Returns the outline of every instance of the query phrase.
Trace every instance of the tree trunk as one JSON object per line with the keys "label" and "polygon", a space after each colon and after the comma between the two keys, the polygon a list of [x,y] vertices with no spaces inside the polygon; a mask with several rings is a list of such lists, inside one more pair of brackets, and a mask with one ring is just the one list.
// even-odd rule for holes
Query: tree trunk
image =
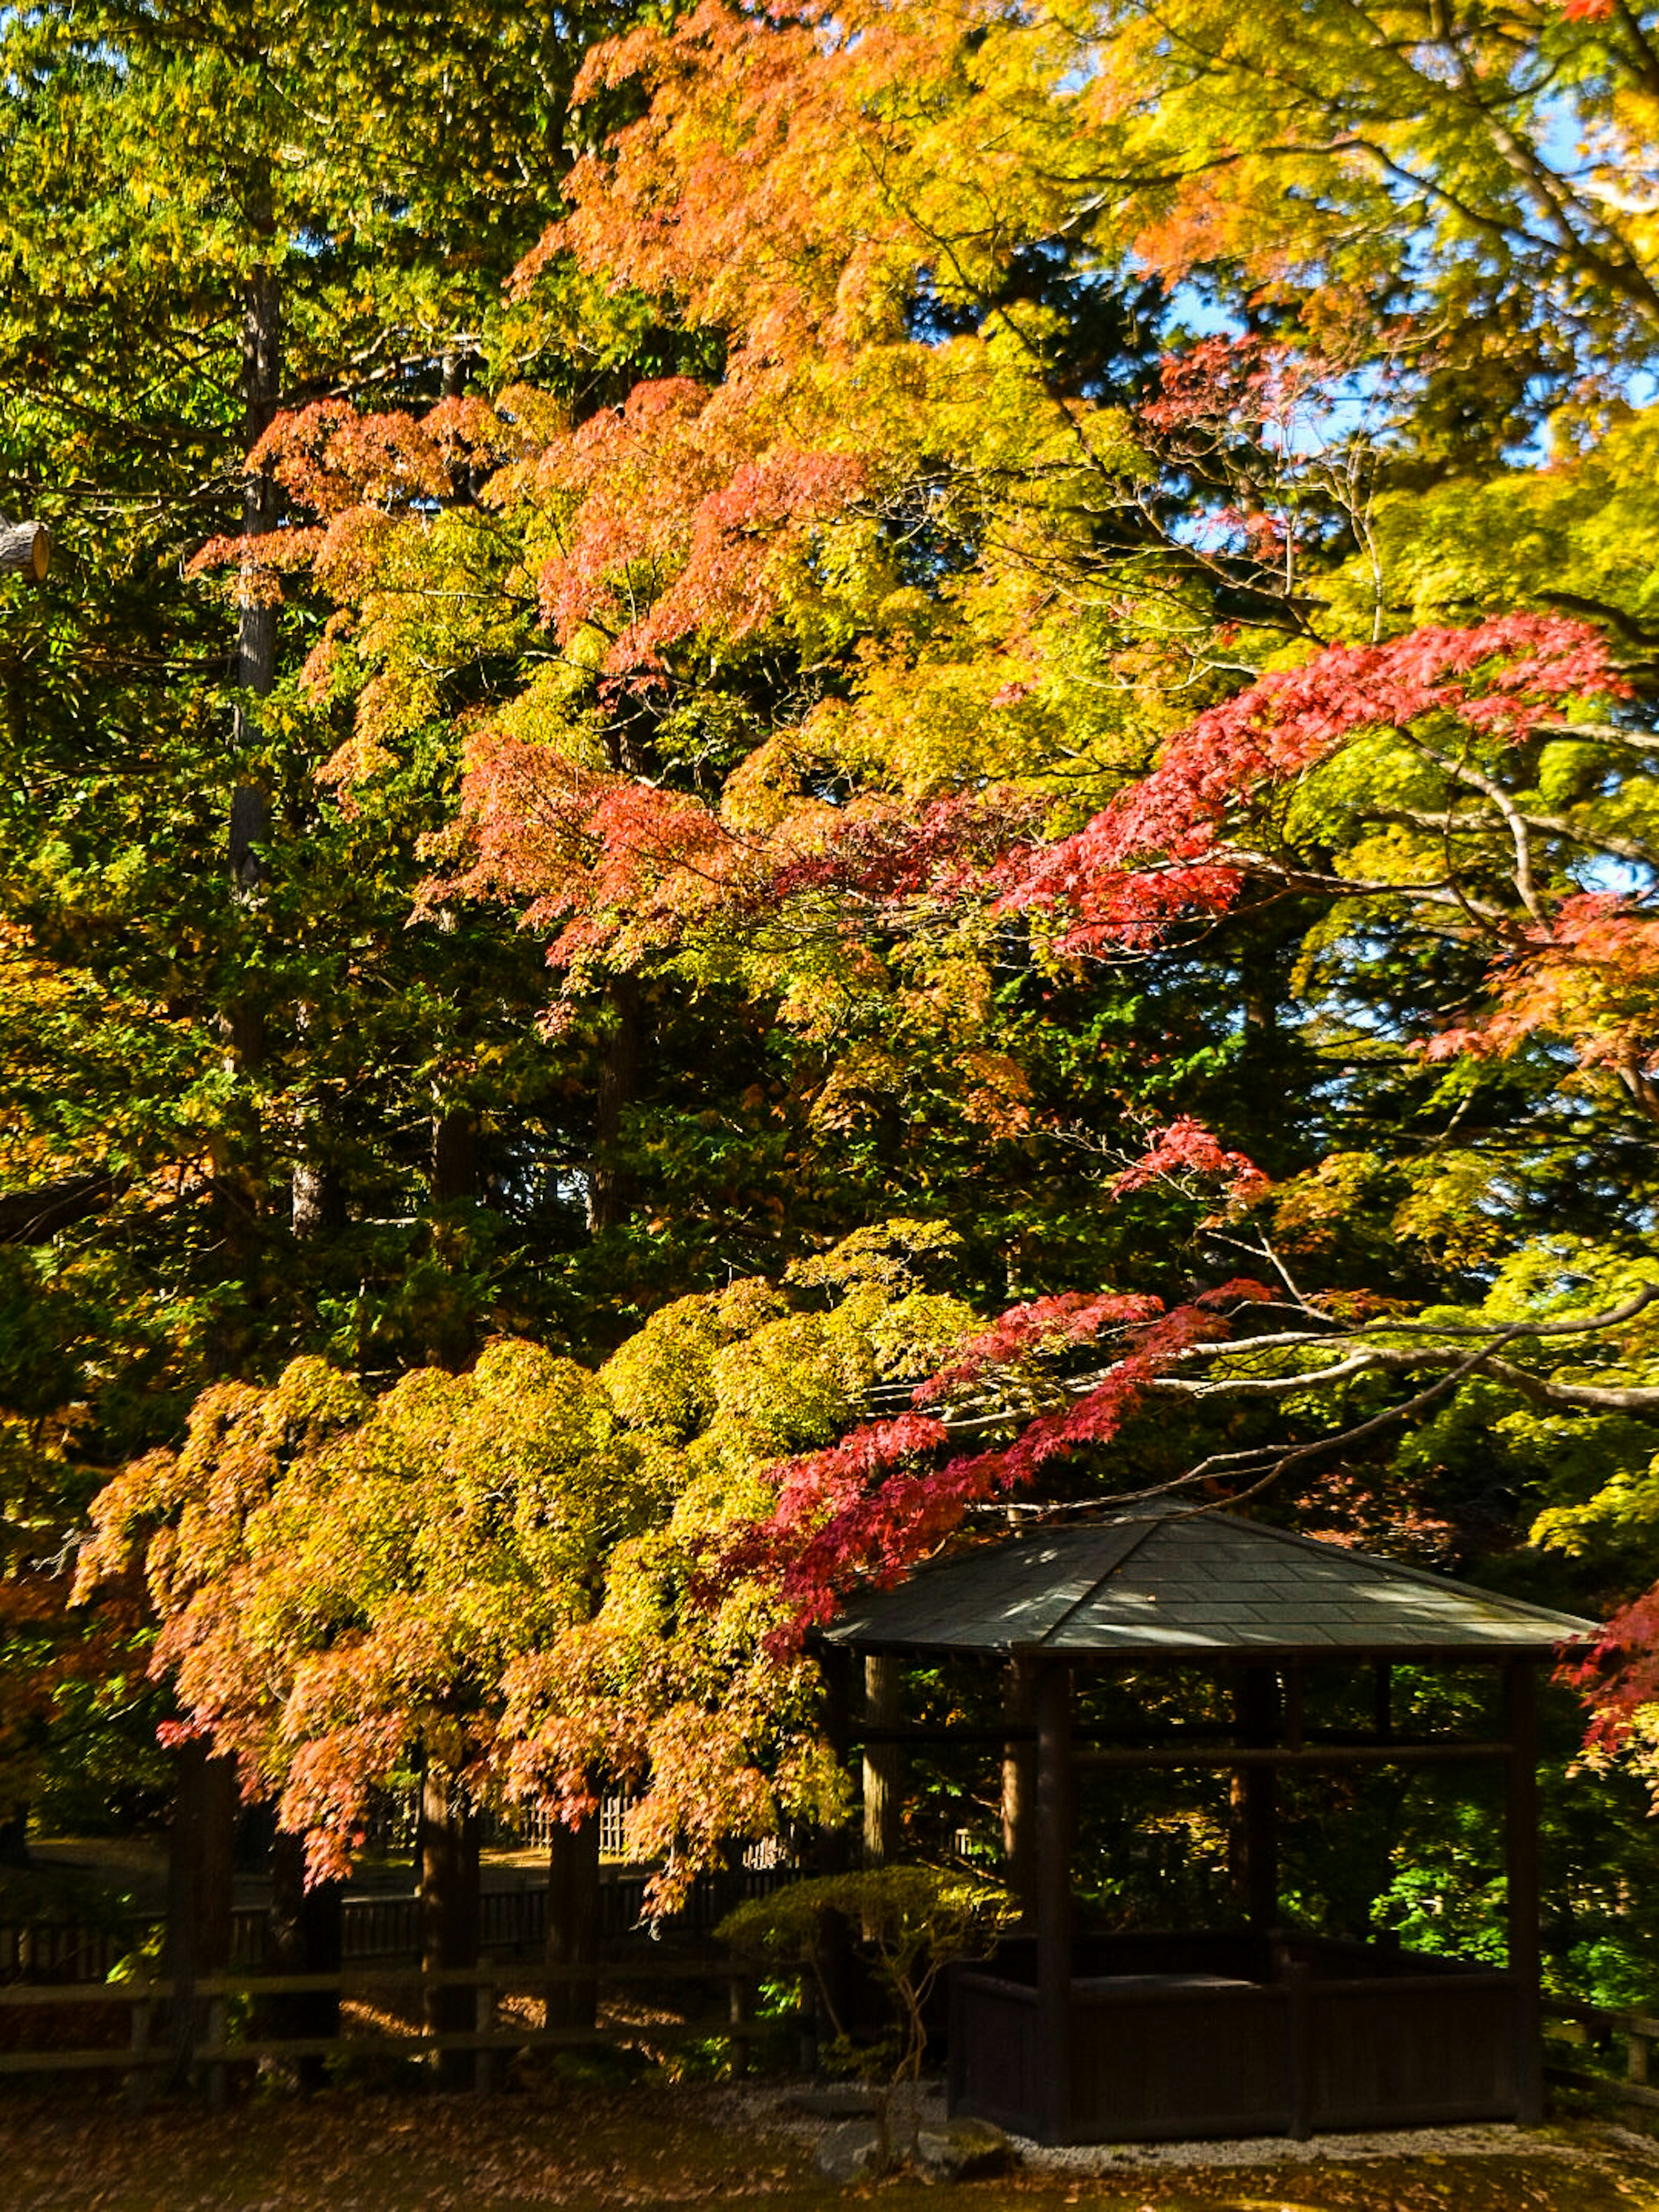
{"label": "tree trunk", "polygon": [[612,1022],[602,1046],[595,1102],[593,1154],[589,1171],[587,1215],[590,1231],[596,1235],[624,1221],[634,1197],[633,1179],[620,1163],[618,1150],[623,1110],[639,1095],[642,1021],[639,984],[632,975],[612,977],[608,988]]}
{"label": "tree trunk", "polygon": [[26,1802],[15,1801],[0,1811],[0,1868],[26,1869],[30,1863],[27,1838],[28,1808]]}
{"label": "tree trunk", "polygon": [[[332,1880],[306,1889],[304,1838],[280,1829],[274,1837],[270,1855],[271,1897],[267,1955],[270,1972],[281,1975],[338,1973],[343,1961],[343,1887]],[[337,1990],[285,1994],[264,2000],[260,2030],[277,2038],[313,2039],[335,2037],[339,2032],[340,1997]],[[326,2062],[320,2053],[300,2057],[295,2063],[301,2087],[315,2092],[326,2085]]]}
{"label": "tree trunk", "polygon": [[[276,272],[262,264],[253,270],[244,293],[241,378],[244,451],[250,453],[273,420],[281,394],[281,286]],[[243,693],[257,699],[268,696],[274,684],[278,611],[252,576],[246,581],[239,612],[232,680]],[[240,899],[251,898],[263,882],[264,866],[260,849],[270,836],[270,799],[262,785],[250,780],[238,784],[233,793],[229,827],[229,863],[234,893]],[[242,537],[257,538],[274,529],[277,518],[277,485],[268,471],[245,477],[242,498]],[[244,1065],[258,1065],[263,1051],[263,1011],[244,998],[231,1011],[228,1019],[234,1046]],[[234,711],[234,743],[239,767],[258,743],[258,720],[249,707],[239,701]]]}
{"label": "tree trunk", "polygon": [[0,518],[0,572],[21,573],[38,584],[43,581],[48,571],[52,549],[51,534],[46,526],[33,520],[14,523]]}
{"label": "tree trunk", "polygon": [[[900,1837],[901,1755],[896,1742],[866,1743],[862,1759],[863,1856],[866,1867],[888,1864],[896,1856]],[[866,1722],[882,1729],[896,1727],[899,1717],[900,1662],[892,1655],[868,1655],[864,1662]]]}
{"label": "tree trunk", "polygon": [[592,2030],[597,2021],[598,1975],[555,1979],[550,1977],[557,1970],[598,1966],[599,1925],[600,1820],[597,1809],[576,1828],[556,1821],[550,1846],[545,1962],[550,1972],[547,1989],[547,2027]]}
{"label": "tree trunk", "polygon": [[[468,1271],[471,1257],[471,1224],[465,1214],[458,1219],[441,1218],[445,1209],[465,1205],[477,1194],[476,1120],[470,1112],[457,1109],[434,1114],[430,1125],[429,1180],[427,1228],[432,1254],[440,1268],[459,1285]],[[471,1302],[458,1292],[434,1297],[425,1308],[425,1364],[458,1374],[470,1368],[480,1349],[477,1311]]]}
{"label": "tree trunk", "polygon": [[[448,1771],[430,1763],[422,1777],[420,1821],[420,1886],[422,1971],[468,1968],[477,1966],[479,1948],[479,1839],[476,1818]],[[427,1990],[423,2007],[428,2028],[438,2034],[470,2032],[477,2017],[472,1990],[459,1987]],[[443,2052],[439,2060],[438,2079],[444,2088],[465,2089],[472,2087],[476,2071],[471,2052]]]}
{"label": "tree trunk", "polygon": [[[250,453],[274,416],[280,395],[281,289],[276,272],[263,264],[254,268],[243,293],[241,380],[244,454]],[[240,699],[234,712],[234,752],[241,780],[233,789],[228,819],[228,861],[232,898],[239,905],[252,902],[263,879],[262,848],[269,837],[270,812],[269,796],[245,766],[257,743],[257,723],[247,705]],[[252,1282],[258,1265],[255,1226],[267,1198],[263,1182],[232,1146],[218,1145],[214,1154],[215,1200],[225,1274],[228,1279]],[[275,676],[276,608],[262,603],[257,590],[244,589],[230,676],[246,698],[269,695]],[[244,1072],[259,1068],[266,1053],[264,1006],[258,988],[246,975],[221,1014],[221,1027],[234,1066]],[[277,513],[276,486],[268,472],[244,478],[241,522],[243,538],[257,537],[274,526]],[[247,1347],[228,1314],[220,1323],[211,1348],[219,1364],[235,1367],[246,1357]],[[266,235],[273,229],[268,189],[253,193],[255,228]]]}
{"label": "tree trunk", "polygon": [[[902,1761],[900,1747],[893,1742],[866,1743],[862,1757],[862,1856],[866,1869],[889,1865],[897,1856],[900,1836]],[[896,1726],[900,1714],[901,1662],[893,1655],[867,1655],[864,1661],[864,1707],[866,1724],[884,1729]],[[866,1920],[861,1932],[867,1942],[880,1932],[877,1918]]]}
{"label": "tree trunk", "polygon": [[435,1207],[476,1197],[477,1190],[477,1123],[474,1115],[460,1109],[452,1109],[434,1116],[432,1126],[430,1173],[431,1205]]}
{"label": "tree trunk", "polygon": [[303,1156],[295,1161],[291,1179],[291,1230],[296,1242],[308,1243],[343,1222],[344,1210],[337,1181],[330,1164]]}
{"label": "tree trunk", "polygon": [[[817,1916],[815,1971],[809,1981],[810,1993],[801,2024],[801,2063],[803,2071],[816,2073],[828,2040],[849,2021],[853,1988],[853,1954],[850,1927],[844,1914],[827,1910]],[[819,1656],[823,1689],[820,1723],[823,1740],[836,1764],[844,1765],[848,1757],[851,1717],[853,1654],[831,1646]],[[839,1824],[818,1827],[810,1854],[810,1870],[822,1875],[848,1871],[856,1846],[847,1826]]]}
{"label": "tree trunk", "polygon": [[[344,1195],[335,1164],[327,1154],[324,1143],[325,1121],[315,1096],[302,1089],[291,1111],[290,1124],[295,1152],[290,1177],[290,1228],[296,1243],[308,1243],[343,1224],[345,1216]],[[302,1002],[295,1009],[295,1027],[303,1051],[310,1043],[315,1019],[315,1008]]]}
{"label": "tree trunk", "polygon": [[234,1895],[233,1869],[238,1794],[234,1761],[213,1756],[206,1741],[193,1738],[180,1747],[174,1759],[177,1784],[174,1814],[169,1841],[168,1885],[163,1972],[175,1985],[167,2013],[167,2036],[172,2050],[171,2086],[181,2087],[191,2067],[195,2045],[205,2038],[208,2007],[196,1996],[197,1982],[226,1971],[229,1964]]}

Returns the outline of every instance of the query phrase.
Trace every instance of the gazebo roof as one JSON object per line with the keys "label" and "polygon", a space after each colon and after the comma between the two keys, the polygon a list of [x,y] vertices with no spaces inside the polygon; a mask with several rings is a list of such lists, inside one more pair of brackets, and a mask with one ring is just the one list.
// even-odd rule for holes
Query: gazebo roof
{"label": "gazebo roof", "polygon": [[827,1643],[854,1650],[1139,1658],[1221,1657],[1231,1653],[1365,1657],[1541,1653],[1599,1635],[1599,1626],[1358,1552],[1217,1513],[1167,1513],[1047,1528],[977,1546],[924,1565],[897,1587],[859,1596],[820,1632]]}

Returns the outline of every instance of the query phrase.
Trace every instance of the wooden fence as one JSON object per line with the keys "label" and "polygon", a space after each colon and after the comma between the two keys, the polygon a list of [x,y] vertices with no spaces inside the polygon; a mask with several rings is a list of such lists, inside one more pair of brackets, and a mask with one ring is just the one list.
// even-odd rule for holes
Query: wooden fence
{"label": "wooden fence", "polygon": [[94,1927],[68,1920],[33,1920],[15,1923],[0,1923],[0,1984],[21,1980],[54,1983],[102,1983],[120,1960],[139,1948],[150,1930],[151,1922],[137,1917]]}
{"label": "wooden fence", "polygon": [[[95,2072],[125,2073],[135,2105],[186,2065],[198,2073],[210,2105],[224,2102],[233,2068],[325,2055],[347,2059],[395,2057],[430,2063],[447,2051],[474,2054],[474,2087],[483,2094],[499,2086],[504,2058],[538,2049],[629,2045],[665,2050],[690,2040],[721,2039],[729,2046],[733,2076],[744,2074],[756,2030],[753,1977],[729,1960],[669,1957],[549,1969],[481,1962],[477,1967],[436,1971],[357,1965],[331,1974],[269,1975],[244,1969],[198,1981],[193,1993],[204,2016],[203,2033],[185,2055],[155,2036],[158,2012],[174,1995],[169,1980],[141,1977],[115,1984],[82,1979],[0,1985],[0,2077]],[[1543,2007],[1545,2044],[1608,2059],[1623,2045],[1623,2072],[1547,2063],[1547,2081],[1595,2092],[1643,2112],[1659,2112],[1659,2088],[1650,2081],[1659,2016],[1552,2000]],[[232,2001],[316,1994],[368,1999],[382,2014],[398,1997],[422,2008],[428,1994],[442,1990],[471,1991],[473,2027],[466,2031],[389,2030],[345,2020],[329,2037],[273,2035],[256,2024],[246,2033],[231,2022]],[[593,2028],[538,2027],[500,2018],[501,2001],[523,1994],[544,1999],[552,1987],[595,1983],[602,1996],[599,2021]],[[726,2002],[719,2013],[664,2017],[661,1999],[677,1988],[691,1992],[725,1991]],[[649,2021],[621,2018],[629,1992],[654,2001]],[[66,2041],[62,2031],[79,2016],[103,2038]],[[379,1908],[412,1902],[394,1899],[354,1901]]]}
{"label": "wooden fence", "polygon": [[[154,2035],[158,2009],[173,1997],[173,1984],[160,1978],[114,1984],[0,1988],[0,2077],[94,2072],[125,2073],[134,2104],[186,2067],[198,2071],[210,2106],[224,2104],[232,2068],[325,2055],[344,2058],[398,2057],[429,2063],[448,2051],[475,2054],[474,2087],[485,2094],[499,2085],[501,2060],[544,2048],[631,2044],[658,2048],[718,2037],[730,2046],[733,2074],[742,2075],[753,2034],[753,1979],[728,1962],[668,1959],[528,1972],[495,1967],[269,1976],[239,1972],[198,1979],[193,1991],[204,2030],[185,2053]],[[273,2035],[258,2027],[245,2034],[231,2021],[232,2000],[322,1994],[368,1998],[383,2012],[390,1997],[420,2000],[438,1990],[470,1990],[473,2026],[466,2031],[389,2030],[347,2021],[331,2036]],[[718,2014],[632,2021],[613,2017],[592,2027],[539,2027],[499,2018],[501,2000],[523,1992],[544,1998],[551,1985],[597,1984],[600,1992],[632,1990],[660,2011],[662,1996],[674,1988],[724,1988],[726,2002]],[[62,2040],[58,2030],[76,2014],[106,2033],[102,2041]]]}
{"label": "wooden fence", "polygon": [[1560,2085],[1600,2092],[1626,2106],[1648,2112],[1659,2112],[1659,2087],[1650,2084],[1653,2045],[1659,2040],[1659,2017],[1632,2010],[1616,2010],[1565,2001],[1547,2001],[1542,2008],[1546,2045],[1572,2048],[1595,2057],[1613,2059],[1618,2045],[1623,2044],[1623,2073],[1565,2065],[1553,2060],[1544,2067],[1546,2081]]}
{"label": "wooden fence", "polygon": [[[419,1832],[419,1795],[411,1791],[374,1793],[364,1821],[366,1847],[373,1856],[386,1858],[412,1854]],[[506,1811],[485,1807],[479,1814],[481,1840],[486,1844],[547,1850],[556,1822],[554,1815],[526,1806]],[[600,1848],[606,1859],[627,1858],[627,1821],[640,1798],[615,1793],[602,1797],[599,1807]],[[771,1869],[788,1859],[788,1846],[783,1839],[773,1835],[742,1846],[743,1864],[755,1869]]]}
{"label": "wooden fence", "polygon": [[[91,1927],[69,1920],[0,1924],[0,1985],[23,1980],[35,1984],[103,1984],[118,1961],[139,1950],[161,1924],[155,1917],[136,1916],[112,1926]],[[421,1950],[420,1900],[415,1894],[347,1896],[343,1904],[342,1949],[345,1960],[413,1960]],[[737,1905],[795,1877],[788,1866],[744,1867],[700,1875],[671,1925],[675,1935],[706,1936]],[[484,1891],[480,1899],[480,1948],[486,1953],[525,1956],[541,1950],[546,1937],[547,1893],[544,1885],[520,1889]],[[620,1938],[641,1925],[648,1874],[644,1870],[605,1868],[600,1874],[599,1930],[601,1939]],[[257,1970],[268,1955],[269,1916],[265,1906],[239,1906],[233,1914],[229,1965],[235,1970]]]}

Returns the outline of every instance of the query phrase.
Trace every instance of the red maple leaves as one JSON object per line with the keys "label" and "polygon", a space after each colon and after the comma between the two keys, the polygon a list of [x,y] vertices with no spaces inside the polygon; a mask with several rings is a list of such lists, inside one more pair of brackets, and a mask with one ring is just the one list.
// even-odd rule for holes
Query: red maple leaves
{"label": "red maple leaves", "polygon": [[1002,896],[1009,908],[1054,911],[1065,923],[1060,949],[1078,953],[1151,942],[1176,917],[1224,913],[1245,881],[1246,858],[1227,837],[1250,804],[1317,766],[1359,734],[1442,719],[1486,736],[1517,740],[1576,696],[1624,692],[1599,634],[1583,624],[1549,615],[1510,615],[1466,629],[1427,628],[1374,647],[1330,646],[1297,670],[1270,672],[1239,695],[1201,714],[1169,743],[1156,769],[1121,793],[1074,836],[1013,855],[1002,872]]}
{"label": "red maple leaves", "polygon": [[1151,1147],[1117,1177],[1111,1188],[1114,1196],[1136,1190],[1156,1180],[1189,1175],[1216,1182],[1237,1202],[1247,1204],[1266,1188],[1267,1179],[1243,1152],[1225,1151],[1209,1130],[1191,1116],[1179,1116],[1159,1134]]}
{"label": "red maple leaves", "polygon": [[[788,1614],[771,1641],[779,1656],[795,1650],[809,1628],[830,1620],[846,1591],[864,1580],[889,1584],[956,1532],[972,1507],[1028,1489],[1050,1464],[1113,1441],[1144,1407],[1149,1385],[1195,1343],[1227,1336],[1234,1311],[1273,1295],[1263,1285],[1241,1279],[1168,1311],[1155,1297],[1067,1294],[1014,1306],[915,1391],[917,1412],[864,1426],[828,1449],[799,1457],[780,1468],[775,1511],[723,1554],[721,1575],[762,1572],[775,1577]],[[941,1458],[963,1420],[963,1395],[998,1371],[1008,1387],[1006,1408],[976,1424],[1013,1431],[1006,1443]],[[1104,1370],[1079,1386],[1059,1388],[1040,1363],[1105,1336],[1112,1345]]]}
{"label": "red maple leaves", "polygon": [[1627,1745],[1644,1710],[1659,1704],[1659,1586],[1655,1586],[1615,1613],[1607,1625],[1601,1638],[1585,1658],[1564,1664],[1559,1677],[1584,1694],[1591,1715],[1584,1740],[1588,1749],[1611,1755]]}

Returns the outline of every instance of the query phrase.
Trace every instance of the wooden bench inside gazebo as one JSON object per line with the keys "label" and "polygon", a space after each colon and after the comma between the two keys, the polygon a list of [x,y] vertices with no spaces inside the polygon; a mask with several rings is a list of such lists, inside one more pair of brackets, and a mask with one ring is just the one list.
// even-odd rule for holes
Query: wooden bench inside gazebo
{"label": "wooden bench inside gazebo", "polygon": [[[894,1589],[860,1596],[821,1632],[826,1655],[1000,1661],[1020,1689],[1002,1735],[1008,1765],[1035,1759],[1028,1932],[1005,1940],[988,1960],[955,1971],[949,2018],[949,2105],[1048,2143],[1308,2132],[1496,2119],[1532,2123],[1541,2115],[1534,1674],[1539,1663],[1597,1633],[1595,1625],[1364,1553],[1217,1513],[1169,1512],[1041,1530],[981,1544],[929,1562]],[[1278,1778],[1287,1771],[1390,1763],[1445,1768],[1487,1760],[1504,1774],[1508,1957],[1504,1967],[1279,1929]],[[1203,1765],[1231,1773],[1243,1816],[1248,1924],[1234,1929],[1088,1934],[1075,1925],[1072,1859],[1078,1774]],[[1143,1671],[1174,1666],[1215,1669],[1232,1680],[1229,1735],[1196,1726],[1164,1728],[1157,1741],[1087,1741],[1073,1725],[1074,1675],[1085,1668]],[[1502,1679],[1502,1724],[1487,1738],[1401,1736],[1390,1721],[1389,1670],[1398,1664],[1492,1667]],[[1339,1733],[1304,1728],[1303,1686],[1317,1667],[1366,1670],[1371,1724]],[[915,1734],[887,1715],[864,1723],[866,1761]]]}

